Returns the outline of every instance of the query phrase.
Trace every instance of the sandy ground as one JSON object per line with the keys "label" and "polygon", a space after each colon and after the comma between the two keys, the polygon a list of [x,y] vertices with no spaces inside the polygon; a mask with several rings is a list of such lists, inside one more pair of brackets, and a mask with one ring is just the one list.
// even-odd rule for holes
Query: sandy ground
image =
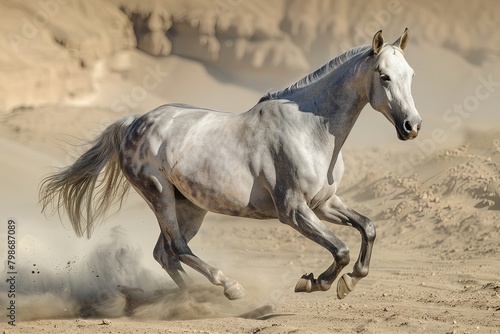
{"label": "sandy ground", "polygon": [[[190,244],[196,254],[242,284],[249,294],[243,300],[227,301],[219,287],[214,287],[196,272],[188,271],[196,283],[186,291],[179,291],[151,256],[159,231],[153,215],[140,197],[132,192],[121,210],[97,228],[91,240],[76,238],[66,217],[46,217],[40,213],[37,192],[41,179],[56,168],[68,165],[87,147],[80,141],[92,139],[110,122],[125,114],[145,112],[162,103],[181,102],[235,112],[249,109],[270,86],[241,86],[209,66],[177,56],[153,58],[134,49],[97,62],[92,71],[92,93],[33,108],[21,108],[2,116],[0,124],[0,227],[0,257],[4,265],[0,282],[0,333],[500,333],[500,129],[499,99],[500,63],[492,56],[482,65],[469,63],[453,51],[410,41],[407,58],[417,73],[413,87],[413,95],[424,122],[423,130],[415,142],[400,143],[392,126],[380,115],[367,108],[360,117],[345,146],[346,173],[340,189],[341,199],[376,222],[378,234],[369,274],[346,299],[338,300],[334,290],[309,294],[297,294],[292,291],[301,274],[312,272],[317,276],[329,266],[332,260],[328,252],[276,221],[259,221],[209,214],[199,233]],[[16,225],[16,327],[7,325],[7,308],[10,303],[6,244],[9,219]],[[349,245],[353,264],[360,246],[360,238],[356,230],[332,225],[332,230]],[[152,71],[156,71],[157,84],[131,102],[122,94],[133,94]],[[477,101],[475,110],[460,113],[455,107]],[[116,70],[122,60],[127,64],[126,71]]]}
{"label": "sandy ground", "polygon": [[[407,170],[408,151],[368,144],[347,146],[344,155],[348,167],[341,192],[344,201],[376,220],[378,232],[370,273],[346,299],[338,301],[334,291],[309,294],[294,294],[293,289],[298,277],[307,272],[318,274],[329,265],[331,258],[327,252],[277,221],[259,221],[209,215],[199,234],[191,243],[195,253],[236,279],[248,290],[248,297],[232,302],[226,300],[221,291],[192,271],[196,284],[187,292],[179,292],[150,256],[158,231],[153,215],[136,193],[130,195],[122,211],[99,228],[91,240],[76,239],[64,218],[62,226],[57,217],[47,219],[38,211],[36,190],[41,178],[52,170],[51,166],[64,166],[74,159],[67,151],[82,152],[84,147],[74,146],[80,138],[91,138],[103,128],[105,122],[119,116],[114,110],[67,105],[18,111],[2,121],[2,184],[7,186],[2,192],[1,211],[17,223],[19,261],[17,271],[17,327],[2,325],[4,333],[75,333],[332,333],[500,333],[499,231],[497,226],[499,202],[500,132],[462,131],[463,145],[437,149]],[[351,228],[331,226],[350,247],[354,260],[359,246],[359,236]],[[7,298],[4,292],[0,299],[5,306]]]}

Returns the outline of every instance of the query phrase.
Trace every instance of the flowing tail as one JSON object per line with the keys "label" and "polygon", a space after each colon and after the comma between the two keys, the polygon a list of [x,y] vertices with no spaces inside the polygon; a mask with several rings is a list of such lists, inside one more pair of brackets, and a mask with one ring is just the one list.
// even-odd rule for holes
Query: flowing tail
{"label": "flowing tail", "polygon": [[63,206],[67,213],[76,235],[80,237],[86,234],[89,239],[96,223],[105,216],[110,206],[115,203],[119,202],[121,207],[123,200],[129,189],[130,185],[121,172],[119,157],[120,146],[125,137],[126,130],[136,117],[132,116],[127,116],[108,126],[101,135],[92,142],[93,146],[72,165],[45,178],[41,184],[39,196],[42,207],[42,211],[46,211],[49,206],[60,213]]}

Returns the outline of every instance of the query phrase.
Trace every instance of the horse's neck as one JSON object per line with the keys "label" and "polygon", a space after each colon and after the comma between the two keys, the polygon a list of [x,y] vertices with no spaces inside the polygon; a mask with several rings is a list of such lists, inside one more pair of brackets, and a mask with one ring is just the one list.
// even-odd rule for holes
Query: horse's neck
{"label": "horse's neck", "polygon": [[290,94],[289,99],[297,103],[300,111],[311,113],[322,119],[328,126],[322,131],[326,131],[325,135],[332,139],[333,152],[328,153],[331,158],[328,173],[328,180],[329,184],[333,184],[335,180],[333,178],[333,170],[342,147],[361,111],[368,102],[365,90],[365,77],[362,72],[352,66],[348,68],[343,68],[341,73],[332,72],[321,79],[301,89],[294,94]]}
{"label": "horse's neck", "polygon": [[364,106],[368,103],[364,85],[365,85],[364,75],[358,70],[352,67],[345,69],[340,73],[332,72],[321,79],[291,94],[287,98],[296,102],[300,110],[304,112],[312,113],[326,121],[328,132],[335,140],[335,146],[342,146]]}

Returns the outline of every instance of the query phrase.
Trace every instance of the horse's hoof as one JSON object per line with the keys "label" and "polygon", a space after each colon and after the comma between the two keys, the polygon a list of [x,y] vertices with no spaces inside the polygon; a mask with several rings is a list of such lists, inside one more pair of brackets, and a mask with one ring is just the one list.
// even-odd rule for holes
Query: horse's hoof
{"label": "horse's hoof", "polygon": [[353,281],[352,277],[347,274],[345,274],[339,279],[337,287],[337,296],[340,300],[341,299],[345,298],[349,293],[353,291],[355,286],[355,282]]}
{"label": "horse's hoof", "polygon": [[235,282],[235,283],[228,287],[224,289],[224,295],[230,300],[234,300],[242,298],[246,296],[246,291],[239,283]]}
{"label": "horse's hoof", "polygon": [[294,290],[296,293],[301,292],[308,292],[308,293],[312,291],[312,281],[314,280],[314,276],[311,272],[310,274],[302,276],[297,283]]}
{"label": "horse's hoof", "polygon": [[313,274],[311,272],[310,274],[304,275],[299,280],[296,285],[294,291],[297,292],[306,292],[308,293],[318,291],[326,291],[330,289],[331,285],[326,281],[322,279],[321,280],[321,276],[316,279],[315,279]]}

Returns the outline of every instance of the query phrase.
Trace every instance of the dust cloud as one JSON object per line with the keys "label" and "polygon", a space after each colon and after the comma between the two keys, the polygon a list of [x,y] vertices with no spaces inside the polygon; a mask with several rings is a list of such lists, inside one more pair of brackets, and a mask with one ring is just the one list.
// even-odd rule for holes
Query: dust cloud
{"label": "dust cloud", "polygon": [[[140,319],[177,320],[211,318],[244,314],[256,306],[255,301],[249,298],[241,302],[231,302],[225,298],[220,287],[215,287],[206,282],[196,283],[183,290],[179,289],[166,274],[162,275],[146,267],[142,259],[142,252],[140,248],[131,246],[131,241],[122,227],[113,227],[107,235],[78,257],[66,257],[63,253],[56,259],[45,260],[19,267],[17,273],[18,278],[16,299],[19,311],[18,316],[19,321],[46,319],[75,318],[113,318],[127,316]],[[0,298],[1,304],[5,305],[7,294],[2,291]]]}

